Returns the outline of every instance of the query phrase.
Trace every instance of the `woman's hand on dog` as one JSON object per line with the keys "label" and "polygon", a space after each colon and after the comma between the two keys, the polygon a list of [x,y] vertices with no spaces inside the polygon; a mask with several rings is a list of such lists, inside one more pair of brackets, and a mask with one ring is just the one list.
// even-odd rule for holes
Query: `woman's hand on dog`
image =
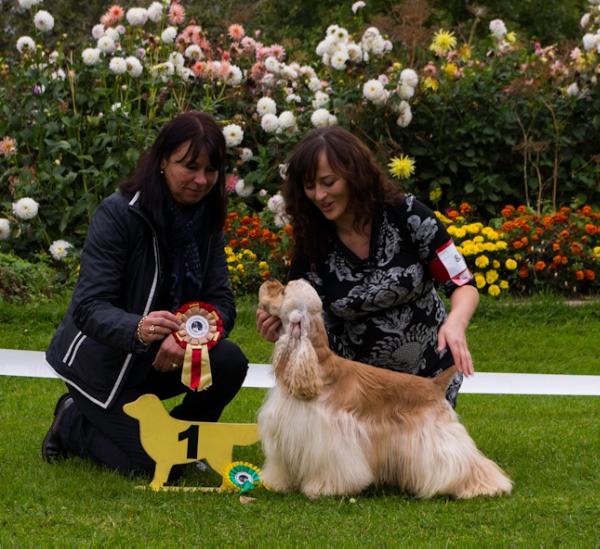
{"label": "woman's hand on dog", "polygon": [[466,327],[463,323],[455,319],[450,315],[442,325],[438,333],[438,351],[448,348],[451,351],[457,370],[467,376],[474,375],[474,370],[473,361],[468,347],[465,333]]}
{"label": "woman's hand on dog", "polygon": [[258,308],[256,312],[256,326],[257,330],[265,340],[272,342],[276,342],[279,338],[281,326],[281,320],[277,317],[271,315],[263,309]]}

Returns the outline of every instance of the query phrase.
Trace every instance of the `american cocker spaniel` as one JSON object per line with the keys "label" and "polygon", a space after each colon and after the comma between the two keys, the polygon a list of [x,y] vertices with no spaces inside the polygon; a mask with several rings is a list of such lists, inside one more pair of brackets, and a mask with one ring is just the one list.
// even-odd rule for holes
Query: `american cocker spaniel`
{"label": "american cocker spaniel", "polygon": [[284,286],[276,280],[264,282],[259,291],[259,306],[282,320],[282,333],[275,345],[272,359],[276,381],[259,411],[258,424],[266,461],[263,471],[265,485],[278,492],[298,490],[310,497],[357,494],[372,484],[396,485],[405,492],[421,498],[443,495],[465,498],[506,494],[511,492],[512,482],[496,464],[481,453],[445,398],[445,391],[457,371],[452,367],[433,379],[386,370],[341,358],[330,349],[322,315],[322,303],[314,288],[305,280],[295,280]]}

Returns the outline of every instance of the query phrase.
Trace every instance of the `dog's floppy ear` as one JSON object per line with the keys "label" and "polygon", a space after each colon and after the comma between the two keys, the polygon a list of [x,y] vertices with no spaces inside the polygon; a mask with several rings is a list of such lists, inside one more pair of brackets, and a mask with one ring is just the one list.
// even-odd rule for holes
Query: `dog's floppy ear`
{"label": "dog's floppy ear", "polygon": [[275,279],[271,279],[264,282],[259,289],[259,307],[263,309],[273,316],[280,316],[280,310],[283,297],[284,287],[282,283]]}

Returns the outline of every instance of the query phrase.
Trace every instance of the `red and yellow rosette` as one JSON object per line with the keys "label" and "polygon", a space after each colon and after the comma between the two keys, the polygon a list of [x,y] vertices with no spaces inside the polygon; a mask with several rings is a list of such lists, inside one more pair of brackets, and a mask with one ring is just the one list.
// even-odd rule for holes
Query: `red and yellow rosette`
{"label": "red and yellow rosette", "polygon": [[209,355],[208,351],[219,341],[223,334],[223,322],[215,308],[211,305],[203,302],[195,301],[184,304],[175,314],[181,322],[180,329],[172,333],[178,344],[185,350],[181,380],[183,384],[196,391],[201,391],[211,386],[212,380]]}

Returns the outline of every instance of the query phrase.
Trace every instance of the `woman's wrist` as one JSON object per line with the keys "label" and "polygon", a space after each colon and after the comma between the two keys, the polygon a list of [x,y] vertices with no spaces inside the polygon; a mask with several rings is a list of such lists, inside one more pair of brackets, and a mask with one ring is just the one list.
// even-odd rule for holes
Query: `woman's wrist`
{"label": "woman's wrist", "polygon": [[143,323],[147,317],[147,315],[144,315],[140,320],[137,325],[136,332],[136,337],[139,342],[145,346],[149,343],[145,341],[142,334],[142,329]]}

